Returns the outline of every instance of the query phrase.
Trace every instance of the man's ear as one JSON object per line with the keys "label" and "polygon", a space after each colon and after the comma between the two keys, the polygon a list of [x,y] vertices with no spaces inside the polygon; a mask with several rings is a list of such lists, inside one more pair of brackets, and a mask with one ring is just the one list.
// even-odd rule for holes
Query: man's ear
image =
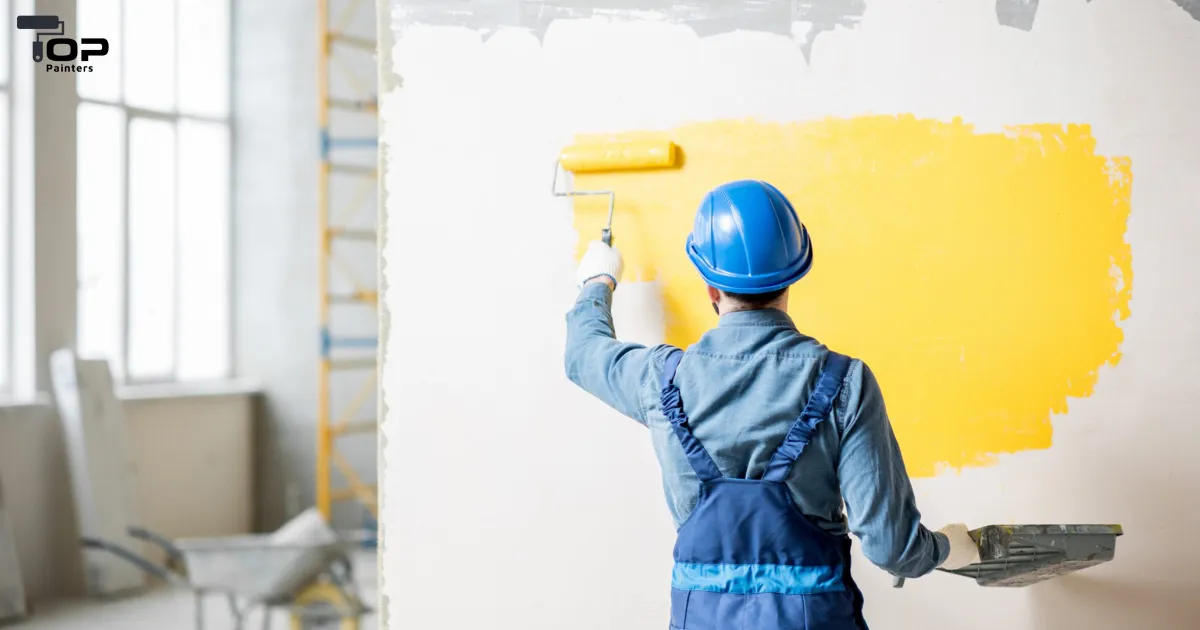
{"label": "man's ear", "polygon": [[721,295],[719,290],[708,285],[707,290],[708,296],[715,312],[720,317],[720,310],[718,305]]}

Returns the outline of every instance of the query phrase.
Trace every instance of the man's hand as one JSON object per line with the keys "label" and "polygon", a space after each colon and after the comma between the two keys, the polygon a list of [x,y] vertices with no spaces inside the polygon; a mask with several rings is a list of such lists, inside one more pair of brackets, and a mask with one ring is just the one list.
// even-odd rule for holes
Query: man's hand
{"label": "man's hand", "polygon": [[619,282],[623,269],[623,260],[619,251],[600,241],[592,241],[589,246],[578,267],[577,280],[579,288],[591,282],[607,282],[613,290]]}
{"label": "man's hand", "polygon": [[948,537],[950,545],[950,551],[945,561],[939,567],[950,570],[959,569],[971,564],[978,563],[980,558],[978,545],[970,535],[967,527],[963,524],[950,524],[938,531]]}

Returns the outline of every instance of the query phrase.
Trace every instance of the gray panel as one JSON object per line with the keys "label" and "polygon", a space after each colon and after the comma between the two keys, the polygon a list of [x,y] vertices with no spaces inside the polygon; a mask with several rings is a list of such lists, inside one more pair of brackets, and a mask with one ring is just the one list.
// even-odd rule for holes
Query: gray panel
{"label": "gray panel", "polygon": [[858,24],[866,7],[866,0],[716,0],[706,1],[688,0],[650,2],[634,0],[416,0],[400,2],[393,0],[392,27],[396,33],[413,24],[456,25],[488,32],[507,27],[527,29],[541,37],[552,22],[559,19],[581,19],[629,11],[661,13],[670,23],[689,25],[701,36],[744,30],[791,35],[793,22],[809,22],[812,26],[802,46],[807,58],[817,36],[838,26],[853,27]]}
{"label": "gray panel", "polygon": [[1031,31],[1038,10],[1039,0],[996,0],[996,10],[998,22],[1002,25],[1020,29],[1026,31]]}

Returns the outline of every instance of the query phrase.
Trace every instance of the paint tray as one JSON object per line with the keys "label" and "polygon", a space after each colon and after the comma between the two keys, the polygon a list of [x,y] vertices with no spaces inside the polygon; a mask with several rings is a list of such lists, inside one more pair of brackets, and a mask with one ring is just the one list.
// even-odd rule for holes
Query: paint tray
{"label": "paint tray", "polygon": [[993,525],[973,530],[969,533],[979,545],[981,561],[960,569],[943,571],[975,579],[980,586],[997,587],[1023,587],[1081,570],[1113,559],[1117,537],[1123,534],[1121,525]]}

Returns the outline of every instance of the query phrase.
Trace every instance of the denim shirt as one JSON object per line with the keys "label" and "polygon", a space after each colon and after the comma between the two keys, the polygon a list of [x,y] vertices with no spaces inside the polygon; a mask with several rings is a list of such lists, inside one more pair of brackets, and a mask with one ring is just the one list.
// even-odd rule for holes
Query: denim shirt
{"label": "denim shirt", "polygon": [[[917,577],[930,573],[950,553],[947,537],[924,528],[877,381],[863,361],[853,359],[830,417],[823,422],[792,470],[787,484],[799,510],[828,532],[841,535],[849,531],[860,539],[864,555],[873,563],[897,576]],[[814,339],[798,332],[787,313],[772,309],[733,312],[721,316],[719,325],[686,350],[675,377],[692,430],[725,476],[757,479],[795,421],[814,387],[828,349]],[[699,482],[660,407],[659,394],[663,360],[673,347],[664,345],[651,347],[617,341],[611,315],[612,290],[604,282],[585,285],[567,318],[566,373],[572,382],[623,414],[647,426],[662,472],[662,484],[677,528],[697,504]]]}

